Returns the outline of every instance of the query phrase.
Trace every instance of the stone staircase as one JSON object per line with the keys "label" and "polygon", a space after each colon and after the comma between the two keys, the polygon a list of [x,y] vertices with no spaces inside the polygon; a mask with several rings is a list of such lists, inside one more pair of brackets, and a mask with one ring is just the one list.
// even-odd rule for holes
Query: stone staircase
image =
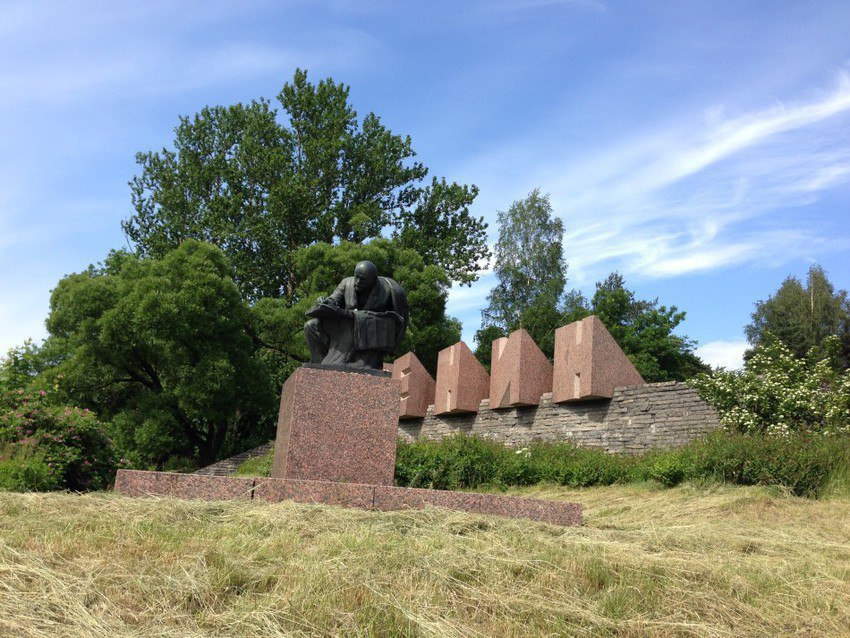
{"label": "stone staircase", "polygon": [[247,460],[263,456],[274,448],[275,441],[273,440],[265,444],[250,450],[246,451],[197,470],[195,474],[211,476],[233,476],[240,465]]}

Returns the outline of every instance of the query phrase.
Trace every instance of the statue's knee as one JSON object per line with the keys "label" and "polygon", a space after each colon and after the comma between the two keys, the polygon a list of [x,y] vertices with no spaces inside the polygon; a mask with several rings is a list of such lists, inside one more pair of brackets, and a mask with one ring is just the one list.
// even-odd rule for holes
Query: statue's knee
{"label": "statue's knee", "polygon": [[309,342],[320,343],[324,341],[324,336],[321,329],[321,324],[318,318],[310,318],[304,325],[304,332]]}

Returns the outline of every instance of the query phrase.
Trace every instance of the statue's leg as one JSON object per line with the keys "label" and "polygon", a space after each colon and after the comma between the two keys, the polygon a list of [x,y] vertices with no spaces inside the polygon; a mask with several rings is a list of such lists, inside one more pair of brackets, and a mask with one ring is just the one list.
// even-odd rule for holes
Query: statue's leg
{"label": "statue's leg", "polygon": [[321,323],[319,319],[311,318],[305,323],[304,328],[311,356],[311,363],[321,363],[327,354],[329,347],[329,338],[321,331]]}

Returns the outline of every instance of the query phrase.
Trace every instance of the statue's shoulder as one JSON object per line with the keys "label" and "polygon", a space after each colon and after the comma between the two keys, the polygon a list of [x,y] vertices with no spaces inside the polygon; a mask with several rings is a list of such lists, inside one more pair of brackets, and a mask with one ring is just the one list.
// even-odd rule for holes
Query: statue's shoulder
{"label": "statue's shoulder", "polygon": [[343,279],[342,279],[339,285],[339,287],[346,287],[353,286],[354,284],[354,276],[350,276]]}
{"label": "statue's shoulder", "polygon": [[390,290],[399,290],[403,292],[403,288],[394,279],[387,277],[379,276],[378,278],[384,288]]}

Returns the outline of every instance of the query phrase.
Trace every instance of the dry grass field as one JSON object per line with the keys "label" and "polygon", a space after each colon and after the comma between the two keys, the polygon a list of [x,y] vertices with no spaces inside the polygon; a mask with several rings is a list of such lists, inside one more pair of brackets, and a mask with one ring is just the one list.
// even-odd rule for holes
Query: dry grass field
{"label": "dry grass field", "polygon": [[84,495],[0,493],[0,637],[116,637],[447,636],[700,636],[850,636],[850,500],[844,497],[816,501],[793,498],[772,489],[734,487],[661,489],[650,484],[576,490],[537,488],[513,492],[585,503],[585,526],[566,528],[437,510],[384,513],[305,505],[129,499],[108,492]]}

